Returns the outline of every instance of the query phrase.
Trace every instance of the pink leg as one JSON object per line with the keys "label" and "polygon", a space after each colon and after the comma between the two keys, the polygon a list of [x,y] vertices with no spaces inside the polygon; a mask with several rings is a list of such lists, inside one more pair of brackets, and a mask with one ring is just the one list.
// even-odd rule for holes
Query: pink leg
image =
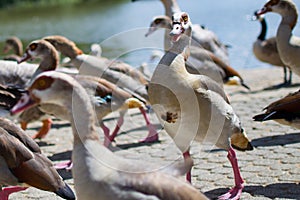
{"label": "pink leg", "polygon": [[27,189],[27,187],[11,186],[9,187],[2,188],[2,190],[0,190],[0,200],[8,200],[9,195],[16,192],[22,191]]}
{"label": "pink leg", "polygon": [[[184,159],[191,158],[189,151],[188,149],[187,151],[183,153],[183,155]],[[189,171],[186,175],[186,180],[191,183],[191,171]]]}
{"label": "pink leg", "polygon": [[101,121],[100,126],[104,132],[104,144],[102,144],[106,147],[108,147],[110,144],[111,143],[109,133],[110,131],[108,127],[104,125],[103,121]]}
{"label": "pink leg", "polygon": [[54,168],[57,169],[62,169],[71,170],[73,166],[73,164],[71,160],[68,161],[59,163],[54,165]]}
{"label": "pink leg", "polygon": [[228,150],[228,154],[227,156],[232,166],[234,174],[235,183],[235,187],[230,190],[225,194],[219,197],[218,199],[221,200],[226,200],[228,199],[233,200],[237,200],[240,198],[242,191],[242,190],[244,187],[243,185],[244,181],[241,176],[237,161],[236,155],[235,152],[232,147]]}
{"label": "pink leg", "polygon": [[109,139],[111,142],[114,141],[114,140],[117,135],[119,131],[121,126],[123,125],[124,121],[124,115],[125,114],[121,113],[119,118],[117,122],[117,124],[114,130],[110,136],[109,135]]}
{"label": "pink leg", "polygon": [[155,127],[154,126],[150,121],[144,108],[141,107],[139,108],[146,122],[146,124],[148,128],[149,132],[145,139],[144,139],[139,142],[149,143],[153,142],[157,142],[159,139],[158,134]]}

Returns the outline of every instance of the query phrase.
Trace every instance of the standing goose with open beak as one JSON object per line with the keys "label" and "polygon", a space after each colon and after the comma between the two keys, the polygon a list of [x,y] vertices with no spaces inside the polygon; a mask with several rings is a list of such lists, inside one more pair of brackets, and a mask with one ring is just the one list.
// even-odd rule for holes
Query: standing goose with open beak
{"label": "standing goose with open beak", "polygon": [[[168,134],[172,137],[175,143],[182,153],[185,158],[190,158],[189,149],[193,140],[201,142],[209,142],[223,149],[227,150],[228,154],[227,156],[233,169],[234,174],[235,186],[227,193],[219,197],[219,199],[239,199],[243,188],[244,181],[241,176],[235,152],[232,146],[240,150],[252,150],[253,148],[247,137],[239,119],[231,106],[223,89],[214,81],[207,76],[191,74],[186,71],[185,62],[189,55],[190,40],[192,29],[190,18],[187,13],[179,12],[172,15],[172,29],[170,33],[172,39],[173,45],[171,49],[165,53],[154,71],[148,90],[150,102],[158,118]],[[190,181],[192,176],[188,173],[186,178]]]}

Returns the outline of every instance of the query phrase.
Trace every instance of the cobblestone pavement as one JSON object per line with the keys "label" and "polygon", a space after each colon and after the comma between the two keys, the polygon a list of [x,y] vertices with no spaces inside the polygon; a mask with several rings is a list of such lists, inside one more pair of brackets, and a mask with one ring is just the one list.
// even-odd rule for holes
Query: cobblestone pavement
{"label": "cobblestone pavement", "polygon": [[[237,155],[242,175],[245,180],[245,187],[243,191],[241,199],[265,200],[270,199],[300,199],[300,131],[271,121],[263,123],[253,122],[251,117],[256,114],[260,113],[263,108],[270,103],[286,95],[290,92],[298,91],[299,86],[278,89],[276,90],[263,90],[268,87],[281,82],[282,69],[271,68],[272,69],[246,70],[240,71],[245,80],[250,86],[253,89],[249,92],[240,87],[226,86],[226,91],[236,112],[240,117],[244,127],[255,148],[253,151],[243,152],[237,152]],[[112,149],[118,155],[133,159],[146,160],[157,164],[161,167],[165,166],[181,158],[180,152],[174,145],[168,135],[162,130],[160,130],[160,142],[149,145],[137,143],[139,140],[146,136],[147,132],[144,121],[140,114],[136,111],[130,111],[125,118],[125,123],[122,128],[122,132],[116,139],[116,144]],[[227,152],[205,145],[194,142],[191,149],[195,164],[192,171],[192,181],[194,186],[204,193],[211,199],[216,199],[216,197],[226,192],[234,183],[232,169],[229,162],[226,157]],[[44,139],[38,141],[43,151],[54,162],[70,159],[72,146],[72,134],[68,122],[55,121],[49,135]],[[11,195],[11,199],[42,199],[44,200],[61,199],[54,194],[38,190],[34,188],[31,188],[26,191]],[[105,123],[112,129],[116,121],[117,113],[107,117]],[[73,188],[73,180],[70,172],[60,171],[62,175]],[[40,125],[40,123],[33,123],[28,131],[29,134],[33,134]],[[160,128],[154,114],[151,114],[151,120],[155,122],[158,128]],[[300,83],[299,79],[294,76],[294,83]]]}

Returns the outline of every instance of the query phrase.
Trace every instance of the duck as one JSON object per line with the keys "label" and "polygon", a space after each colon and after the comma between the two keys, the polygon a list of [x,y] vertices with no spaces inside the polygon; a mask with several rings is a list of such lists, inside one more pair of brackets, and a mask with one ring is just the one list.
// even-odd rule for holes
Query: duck
{"label": "duck", "polygon": [[264,121],[273,120],[280,124],[289,126],[293,127],[297,129],[300,129],[300,117],[299,113],[297,109],[300,104],[300,91],[296,91],[296,92],[288,94],[288,95],[280,99],[273,102],[266,107],[264,108],[265,112],[261,114],[256,115],[253,117],[254,121],[258,121],[262,122]]}
{"label": "duck", "polygon": [[8,53],[11,49],[13,52],[13,54],[8,55],[3,58],[5,60],[9,60],[16,61],[18,62],[23,54],[23,45],[21,40],[16,36],[11,36],[11,37],[6,38],[3,50],[4,53]]}
{"label": "duck", "polygon": [[252,49],[254,54],[256,58],[262,62],[268,63],[274,66],[278,66],[283,68],[284,75],[284,79],[283,83],[276,86],[276,88],[278,88],[282,86],[287,86],[291,85],[292,81],[292,72],[289,68],[289,80],[287,77],[287,68],[281,59],[278,52],[277,46],[276,37],[271,37],[267,39],[266,37],[267,29],[267,23],[265,19],[264,15],[258,15],[257,12],[259,11],[255,11],[253,16],[252,19],[256,21],[259,21],[261,25],[261,31],[253,45]]}
{"label": "duck", "polygon": [[[154,142],[158,140],[158,134],[156,131],[156,129],[149,119],[146,112],[146,107],[147,101],[144,99],[127,90],[124,90],[116,85],[104,79],[94,76],[83,75],[77,74],[70,74],[85,87],[88,92],[94,105],[100,125],[104,131],[106,138],[105,142],[105,146],[108,146],[114,140],[122,125],[124,120],[124,116],[128,109],[134,108],[138,108],[141,112],[146,122],[149,131],[148,136],[144,139],[140,142]],[[48,44],[42,48],[30,48],[26,50],[26,54],[22,60],[22,61],[26,61],[28,59],[33,59],[40,58],[41,60],[40,66],[44,67],[43,63],[51,63],[53,69],[57,69],[59,62],[58,52],[51,43],[45,40],[41,40],[37,41],[34,41],[34,44],[39,45],[44,43]],[[65,120],[69,120],[65,109],[51,105],[45,104],[47,105],[39,105],[38,108],[43,112],[49,115],[53,115],[61,119]],[[119,111],[120,115],[116,127],[111,135],[110,130],[104,124],[102,119],[107,115],[114,111]],[[39,137],[43,138],[47,133],[43,131]],[[32,107],[32,109],[36,107]]]}
{"label": "duck", "polygon": [[65,56],[70,58],[72,64],[78,69],[80,74],[87,75],[98,76],[107,80],[125,89],[126,88],[134,92],[139,95],[143,98],[148,99],[147,88],[147,78],[140,72],[126,63],[119,61],[113,61],[108,59],[104,57],[100,57],[84,54],[83,51],[78,48],[74,42],[63,36],[59,35],[52,35],[41,38],[49,42],[60,52]]}
{"label": "duck", "polygon": [[[229,63],[229,57],[228,53],[227,46],[222,43],[217,36],[213,31],[209,30],[198,24],[193,24],[192,37],[192,41],[191,45],[203,48],[211,52],[225,63],[228,65]],[[176,12],[180,12],[181,10],[176,0],[161,0],[162,3],[165,9],[165,15],[171,18],[173,13]],[[165,33],[165,46],[168,50],[171,46],[171,44],[167,38],[170,31],[166,30]],[[140,0],[132,0],[135,1],[142,1]]]}
{"label": "duck", "polygon": [[[205,49],[194,46],[190,46],[190,55],[186,63],[186,67],[188,72],[194,74],[200,74],[208,76],[221,85],[225,84],[230,85],[240,85],[244,87],[250,91],[250,88],[244,81],[240,74],[234,69],[230,66],[225,63],[211,52]],[[146,37],[150,35],[160,28],[163,28],[167,30],[171,30],[172,26],[172,22],[171,18],[165,15],[154,16],[147,33],[145,35]],[[170,43],[171,39],[169,35],[164,37],[168,42],[166,43]],[[168,48],[165,41],[165,51]]]}
{"label": "duck", "polygon": [[[205,196],[191,185],[178,177],[192,166],[192,161],[185,162],[164,170],[153,170],[154,164],[138,160],[125,159],[116,155],[101,144],[98,133],[96,132],[95,113],[93,110],[93,106],[85,89],[73,78],[69,75],[54,71],[40,74],[28,88],[29,94],[27,97],[28,101],[16,105],[10,112],[15,113],[35,103],[41,103],[54,104],[65,107],[68,111],[73,133],[73,151],[72,155],[73,165],[72,173],[74,180],[74,184],[77,200],[92,200],[96,199],[107,200],[123,200],[128,199],[132,200],[149,199],[193,199],[202,200],[207,199]],[[73,106],[72,102],[82,106]]]}
{"label": "duck", "polygon": [[263,8],[258,11],[257,14],[260,15],[271,12],[277,13],[277,14],[281,15],[281,21],[278,27],[276,35],[276,39],[278,52],[281,59],[285,66],[289,67],[292,72],[300,76],[300,57],[298,56],[300,52],[300,38],[292,34],[292,32],[297,23],[298,13],[297,8],[295,4],[292,0],[269,0],[263,7]]}
{"label": "duck", "polygon": [[[166,52],[155,69],[148,87],[149,100],[156,115],[164,129],[168,133],[182,153],[184,158],[190,158],[189,148],[193,140],[204,143],[209,142],[220,148],[224,149],[228,152],[227,156],[233,169],[234,173],[235,186],[227,193],[219,197],[219,199],[239,199],[242,192],[244,182],[239,169],[236,154],[234,148],[244,151],[253,149],[239,118],[235,113],[224,91],[217,82],[204,75],[197,75],[189,73],[186,69],[185,62],[188,57],[192,28],[190,17],[187,12],[179,12],[172,16],[172,22],[173,26],[170,34],[172,38],[173,45],[171,49]],[[186,177],[188,181],[191,181],[191,173],[189,172]]]}
{"label": "duck", "polygon": [[38,144],[13,122],[7,119],[1,117],[0,120],[0,175],[0,200],[8,200],[9,195],[12,193],[25,190],[29,187],[34,187],[46,191],[53,192],[64,199],[72,200],[75,199],[75,195],[70,187],[64,182],[62,178],[54,168],[50,160],[46,156],[42,154]]}

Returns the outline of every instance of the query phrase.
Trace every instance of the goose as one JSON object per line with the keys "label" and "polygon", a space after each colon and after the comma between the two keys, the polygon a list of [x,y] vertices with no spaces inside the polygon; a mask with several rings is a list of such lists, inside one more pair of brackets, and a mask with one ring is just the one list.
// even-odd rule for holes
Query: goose
{"label": "goose", "polygon": [[83,51],[78,48],[74,42],[63,36],[57,35],[43,37],[43,39],[49,42],[59,51],[65,56],[69,57],[73,65],[78,68],[80,74],[87,75],[98,76],[118,85],[120,87],[128,89],[135,92],[137,94],[146,99],[148,99],[148,95],[147,93],[146,86],[148,82],[142,74],[142,73],[125,63],[118,61],[112,61],[104,57],[98,57],[90,55],[84,54]]}
{"label": "goose", "polygon": [[255,20],[259,21],[261,25],[261,31],[257,38],[257,40],[253,43],[253,47],[252,49],[254,54],[257,59],[263,62],[268,63],[272,65],[282,67],[284,71],[284,82],[275,87],[278,87],[291,85],[292,79],[292,72],[293,71],[289,70],[290,75],[288,81],[287,76],[287,68],[282,61],[279,55],[277,47],[276,38],[277,37],[271,37],[267,39],[266,40],[267,24],[265,18],[262,14],[260,17],[257,13],[259,11],[255,11],[253,16],[252,19]]}
{"label": "goose", "polygon": [[[222,44],[218,38],[215,33],[207,29],[204,29],[201,25],[197,24],[193,24],[192,37],[192,41],[191,45],[194,46],[200,47],[212,52],[212,53],[220,59],[227,64],[229,64],[229,60],[227,48],[224,44]],[[161,0],[162,4],[164,5],[165,11],[165,15],[171,18],[173,13],[176,12],[180,12],[181,10],[176,0]],[[167,39],[169,32],[167,29],[165,32],[165,46],[168,50],[171,47],[171,43]],[[142,1],[140,0],[132,0],[135,1]]]}
{"label": "goose", "polygon": [[[10,120],[4,118],[0,118],[0,200],[8,200],[9,195],[12,193],[24,190],[31,186],[39,189],[56,193],[59,196],[65,199],[71,200],[75,199],[75,195],[71,189],[62,179],[58,173],[54,168],[50,160],[46,156],[42,154],[37,142],[36,144],[33,139],[29,137],[26,133]],[[9,186],[11,187],[4,187]]]}
{"label": "goose", "polygon": [[300,117],[299,113],[298,108],[300,104],[300,91],[299,91],[292,93],[272,103],[263,109],[266,111],[262,114],[255,115],[254,118],[253,116],[254,121],[261,121],[273,120],[281,124],[291,126],[300,129]]}
{"label": "goose", "polygon": [[[33,50],[46,48],[44,47],[52,44],[45,42],[33,41],[27,46],[26,51],[21,59],[19,64],[15,61],[0,60],[0,66],[1,64],[0,73],[0,84],[6,87],[12,88],[16,88],[15,92],[16,92],[20,89],[25,88],[32,78],[43,71],[52,70],[56,69],[56,66],[49,62],[49,60],[45,60],[44,62],[39,65],[35,64],[26,63],[22,62],[29,58],[27,53]],[[33,108],[26,111],[19,116],[18,117],[18,121],[20,122],[23,129],[26,129],[28,123],[37,120],[41,120],[43,124],[40,130],[32,137],[38,138],[48,132],[51,125],[51,121],[50,117],[41,112],[38,108]],[[9,104],[11,100],[1,97],[1,101],[5,104],[5,103]],[[20,97],[21,93],[17,95],[14,97]],[[8,110],[3,107],[3,111]]]}
{"label": "goose", "polygon": [[300,51],[300,41],[299,37],[294,36],[292,32],[297,23],[298,13],[296,6],[292,0],[271,0],[266,3],[262,9],[258,11],[257,15],[261,15],[268,12],[272,12],[277,13],[281,15],[282,19],[278,27],[276,35],[276,39],[278,51],[281,59],[284,64],[291,69],[291,71],[299,76],[300,74],[300,59],[299,55]]}
{"label": "goose", "polygon": [[[158,140],[158,135],[155,127],[151,123],[147,115],[146,110],[146,100],[128,92],[128,90],[124,90],[120,88],[116,85],[98,77],[93,76],[81,75],[76,75],[74,78],[82,84],[88,91],[94,103],[95,108],[97,112],[97,116],[100,125],[103,129],[106,136],[105,146],[108,146],[115,138],[119,130],[122,125],[124,120],[124,116],[127,110],[133,108],[139,108],[142,114],[145,119],[149,132],[147,137],[140,141],[145,142],[153,142]],[[57,50],[48,42],[44,40],[40,40],[34,42],[37,46],[44,43],[49,44],[41,49],[42,48],[30,48],[26,50],[26,54],[22,60],[22,61],[26,61],[28,59],[32,59],[41,58],[40,67],[47,61],[47,63],[52,63],[52,68],[54,69],[58,68],[59,59]],[[103,123],[102,119],[113,111],[119,111],[120,115],[116,127],[110,136],[109,129]],[[54,106],[46,105],[40,105],[39,109],[46,113],[53,115],[61,119],[68,120],[68,118],[65,113],[65,109],[59,108],[61,107],[55,108]],[[44,132],[38,137],[43,137],[48,133]],[[98,99],[95,98],[100,98],[100,102]]]}
{"label": "goose", "polygon": [[[190,158],[189,150],[191,142],[194,140],[201,142],[209,142],[228,151],[228,157],[233,169],[235,182],[235,186],[227,193],[220,197],[220,199],[238,199],[242,191],[244,182],[240,173],[235,152],[232,146],[240,150],[252,150],[253,148],[244,130],[238,117],[231,106],[227,97],[223,89],[214,81],[207,76],[191,74],[185,69],[185,61],[188,57],[190,38],[192,30],[191,22],[187,13],[183,12],[179,12],[172,15],[173,25],[170,35],[172,36],[173,46],[161,59],[154,72],[148,87],[149,100],[160,122],[166,131],[173,139],[185,158]],[[189,172],[186,179],[191,180],[191,175]]]}
{"label": "goose", "polygon": [[[44,113],[37,107],[33,107],[23,112],[18,116],[18,121],[20,122],[22,130],[26,130],[27,128],[28,123],[36,121],[42,121],[43,124],[39,131],[33,136],[32,137],[33,139],[37,138],[41,138],[42,135],[46,134],[49,129],[50,129],[51,123],[51,118]],[[8,116],[9,114],[8,110],[9,111],[18,101],[20,99],[22,95],[25,91],[24,89],[16,88],[0,84],[0,106],[1,116]]]}
{"label": "goose", "polygon": [[23,54],[23,46],[22,42],[18,37],[14,36],[7,38],[5,41],[3,52],[6,53],[8,53],[11,49],[13,52],[13,54],[5,56],[3,59],[6,60],[19,61],[21,57]]}
{"label": "goose", "polygon": [[102,55],[102,49],[100,45],[101,44],[94,43],[93,44],[92,43],[90,47],[91,53],[89,54],[97,57],[101,57]]}
{"label": "goose", "polygon": [[[190,49],[190,55],[186,63],[186,67],[188,72],[194,74],[200,74],[208,76],[214,80],[222,85],[224,83],[230,85],[241,85],[249,90],[250,88],[245,84],[243,79],[239,73],[231,67],[225,63],[217,57],[211,52],[202,48],[191,46]],[[167,30],[171,30],[172,26],[172,20],[167,16],[163,15],[159,15],[154,17],[151,23],[148,31],[145,36],[148,36],[153,33],[159,28],[163,28]],[[164,37],[167,39],[168,43],[171,41],[170,35]],[[167,48],[165,45],[165,49]]]}
{"label": "goose", "polygon": [[[179,166],[162,170],[153,170],[153,163],[149,163],[136,160],[131,160],[119,157],[103,146],[100,142],[95,123],[95,113],[85,89],[75,80],[71,76],[54,71],[42,73],[38,76],[28,89],[27,101],[19,102],[10,112],[15,113],[29,106],[34,102],[43,103],[54,104],[65,107],[68,111],[74,137],[72,159],[74,163],[72,171],[77,200],[92,200],[96,199],[107,200],[138,200],[143,199],[156,200],[181,199],[202,200],[207,199],[204,195],[188,183],[178,178],[178,176],[184,174],[192,165],[192,161],[190,160]],[[72,102],[80,106],[73,106]]]}

